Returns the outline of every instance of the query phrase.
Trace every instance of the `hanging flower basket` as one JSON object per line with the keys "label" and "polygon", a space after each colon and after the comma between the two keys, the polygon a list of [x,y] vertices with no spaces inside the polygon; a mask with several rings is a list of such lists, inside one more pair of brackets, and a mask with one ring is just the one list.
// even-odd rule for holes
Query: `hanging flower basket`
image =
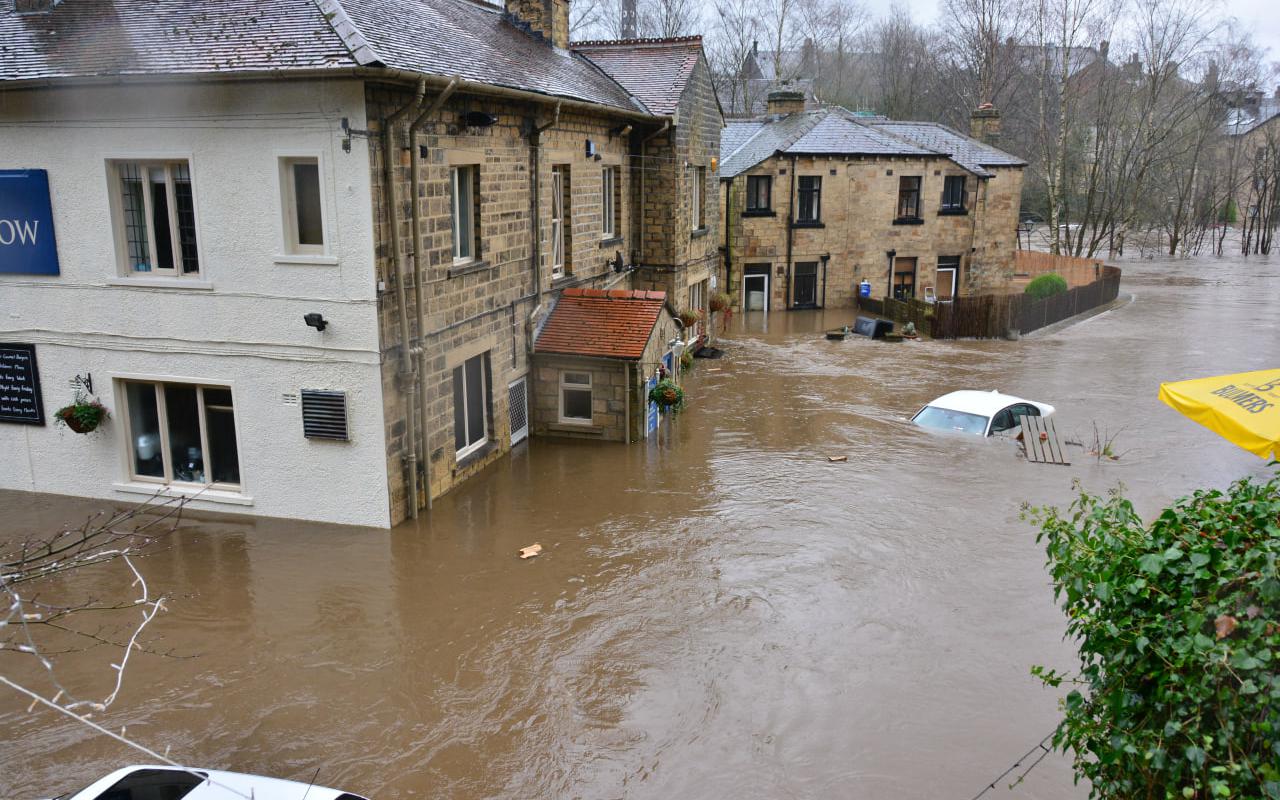
{"label": "hanging flower basket", "polygon": [[711,297],[709,305],[710,310],[715,313],[722,312],[730,308],[731,300],[730,295],[722,292],[716,294]]}
{"label": "hanging flower basket", "polygon": [[682,388],[669,379],[662,379],[649,391],[649,400],[658,405],[663,413],[670,411],[678,411],[683,408],[685,396]]}
{"label": "hanging flower basket", "polygon": [[58,409],[55,413],[55,417],[75,433],[84,434],[91,433],[99,427],[102,422],[110,418],[110,411],[96,400],[91,400],[82,396],[78,396],[73,404]]}
{"label": "hanging flower basket", "polygon": [[700,310],[690,309],[679,311],[678,317],[686,329],[692,326],[703,320],[703,315]]}
{"label": "hanging flower basket", "polygon": [[91,433],[99,427],[102,422],[110,418],[110,411],[95,399],[91,399],[83,393],[77,392],[73,403],[57,410],[54,415],[56,419],[76,433],[85,434]]}

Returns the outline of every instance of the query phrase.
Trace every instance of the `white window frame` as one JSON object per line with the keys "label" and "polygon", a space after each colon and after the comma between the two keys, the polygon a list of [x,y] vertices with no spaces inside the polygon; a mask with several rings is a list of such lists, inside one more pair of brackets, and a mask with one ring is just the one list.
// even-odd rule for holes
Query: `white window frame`
{"label": "white window frame", "polygon": [[617,236],[616,223],[615,188],[616,177],[615,166],[604,166],[602,170],[601,206],[602,210],[602,239],[609,239]]}
{"label": "white window frame", "polygon": [[[588,370],[582,369],[559,370],[559,412],[558,416],[559,422],[565,424],[592,425],[594,421],[594,402],[593,379],[592,373]],[[565,390],[581,391],[586,390],[590,396],[592,410],[587,418],[565,416]],[[586,375],[588,382],[584,384],[566,381],[566,375],[571,374]]]}
{"label": "white window frame", "polygon": [[[329,212],[326,188],[326,165],[320,153],[288,153],[278,155],[278,169],[282,232],[282,239],[284,258],[279,260],[287,260],[291,257],[300,257],[304,260],[327,256],[330,252],[331,233],[328,220]],[[318,192],[320,204],[321,244],[302,244],[299,240],[297,221],[295,182],[293,168],[299,164],[315,164],[317,171]]]}
{"label": "white window frame", "polygon": [[[463,416],[464,422],[469,422],[466,412],[469,388],[466,382],[466,364],[473,359],[481,359],[480,382],[480,391],[484,400],[484,404],[481,416],[481,430],[480,435],[475,441],[455,451],[455,460],[460,460],[488,444],[489,440],[489,409],[491,405],[488,370],[489,364],[489,350],[462,361],[454,366],[454,380],[457,380],[457,370],[461,370],[462,380],[462,399],[464,412]],[[471,438],[468,434],[465,438],[469,440]]]}
{"label": "white window frame", "polygon": [[698,231],[705,229],[704,211],[705,167],[695,167],[692,172],[693,184],[691,195],[691,225],[693,230]]}
{"label": "white window frame", "polygon": [[565,261],[564,176],[567,168],[562,166],[552,166],[552,173],[551,244],[551,275],[553,279],[561,278],[566,274]]}
{"label": "white window frame", "polygon": [[[140,280],[157,279],[167,282],[171,280],[204,281],[205,261],[201,247],[200,216],[194,160],[188,152],[183,154],[136,156],[123,155],[106,158],[106,167],[112,228],[117,252],[117,273],[120,277]],[[123,194],[124,186],[121,168],[132,164],[145,172],[148,190],[143,192],[143,214],[147,228],[148,261],[151,269],[144,271],[135,270],[130,258],[128,232]],[[193,222],[195,236],[197,271],[183,272],[181,244],[173,167],[186,166],[191,187]],[[165,171],[165,183],[169,206],[169,232],[174,268],[158,268],[157,245],[153,224],[150,185],[150,170],[162,167]]]}
{"label": "white window frame", "polygon": [[[458,164],[450,167],[450,198],[453,264],[457,265],[469,263],[479,259],[478,248],[479,237],[478,220],[475,212],[479,165],[474,164]],[[465,179],[469,199],[464,208],[460,203],[459,188]],[[459,236],[460,222],[464,217],[469,224],[470,236],[466,237]]]}
{"label": "white window frame", "polygon": [[[235,388],[233,384],[181,378],[154,376],[122,375],[115,378],[118,414],[124,425],[123,457],[125,466],[124,473],[130,482],[178,487],[193,487],[242,495],[246,488],[243,466],[241,427]],[[207,412],[203,389],[207,388],[227,390],[232,394],[231,412],[233,416],[238,470],[241,479],[238,483],[181,481],[174,478],[167,408],[163,389],[166,384],[190,385],[196,389],[201,448],[208,476],[208,463],[211,457],[208,440]],[[127,387],[129,383],[151,386],[155,393],[160,439],[160,448],[164,473],[162,477],[143,475],[136,473],[133,448],[135,443],[132,431]]]}

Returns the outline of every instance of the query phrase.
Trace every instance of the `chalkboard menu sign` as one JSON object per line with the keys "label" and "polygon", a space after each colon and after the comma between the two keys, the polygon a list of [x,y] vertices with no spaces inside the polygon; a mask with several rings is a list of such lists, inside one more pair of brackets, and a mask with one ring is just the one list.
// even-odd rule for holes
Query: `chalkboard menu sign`
{"label": "chalkboard menu sign", "polygon": [[45,421],[40,388],[40,380],[34,344],[0,343],[0,422],[5,422],[44,425]]}

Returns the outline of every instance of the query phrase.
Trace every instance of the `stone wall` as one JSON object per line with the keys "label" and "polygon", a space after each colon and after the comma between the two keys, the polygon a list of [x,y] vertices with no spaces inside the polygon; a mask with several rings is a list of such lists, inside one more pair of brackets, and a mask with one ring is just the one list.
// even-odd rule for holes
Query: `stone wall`
{"label": "stone wall", "polygon": [[[719,156],[722,120],[705,57],[700,58],[677,108],[674,128],[646,142],[638,160],[644,195],[635,199],[641,211],[643,236],[638,237],[639,250],[634,261],[641,266],[634,283],[635,288],[667,291],[669,300],[677,309],[689,308],[691,287],[703,283],[704,300],[709,297],[711,275],[718,274],[723,213],[713,163]],[[704,207],[702,228],[697,230],[693,219],[692,192],[701,167]]]}
{"label": "stone wall", "polygon": [[[632,222],[627,138],[609,134],[627,123],[621,118],[564,111],[556,125],[540,134],[536,169],[539,180],[541,245],[535,268],[530,220],[533,160],[529,131],[552,120],[554,105],[524,103],[458,94],[421,127],[417,143],[424,154],[419,192],[422,199],[421,258],[406,287],[420,280],[425,305],[422,325],[409,289],[410,345],[425,352],[427,427],[424,465],[419,465],[419,480],[436,498],[510,450],[509,385],[529,373],[531,314],[538,308],[545,312],[552,290],[572,286],[606,287],[628,276],[615,274],[607,261],[618,251],[629,253]],[[396,522],[408,516],[406,459],[411,450],[408,385],[398,378],[401,340],[387,209],[384,202],[381,133],[370,146],[378,277],[384,287],[378,299],[391,518]],[[487,446],[459,462],[454,445],[453,372],[467,358],[488,353]],[[450,167],[470,165],[479,167],[479,259],[467,264],[453,264],[450,187]],[[566,245],[572,253],[572,272],[552,283],[550,262],[552,167],[565,164],[570,172]],[[396,137],[397,215],[403,253],[412,249],[406,121]],[[366,93],[370,126],[379,132],[384,118],[413,97],[407,88],[371,85]],[[621,227],[616,237],[602,237],[602,168],[618,167]],[[497,124],[479,129],[460,126],[463,111],[481,111],[497,116]],[[586,140],[593,142],[601,160],[586,157]]]}
{"label": "stone wall", "polygon": [[[995,170],[997,177],[983,181],[945,158],[773,157],[726,184],[732,237],[730,292],[740,296],[745,266],[770,265],[770,308],[778,309],[795,305],[795,264],[817,263],[817,306],[851,306],[863,279],[871,283],[873,297],[891,294],[890,250],[899,258],[916,258],[916,297],[924,297],[926,287],[937,288],[938,257],[959,257],[961,266],[957,289],[960,294],[983,293],[1011,278],[1021,180],[1020,169]],[[787,238],[793,205],[798,202],[795,178],[814,175],[822,178],[820,225],[793,228],[789,264]],[[772,175],[772,215],[743,215],[748,175]],[[900,224],[896,219],[900,177],[921,177],[920,223]],[[940,213],[940,201],[946,176],[966,176],[965,214]]]}
{"label": "stone wall", "polygon": [[[533,390],[531,397],[533,434],[620,442],[625,440],[627,408],[627,368],[632,364],[628,361],[555,355],[537,355],[535,359]],[[592,396],[593,404],[591,425],[560,421],[560,373],[566,370],[591,373],[592,379]]]}

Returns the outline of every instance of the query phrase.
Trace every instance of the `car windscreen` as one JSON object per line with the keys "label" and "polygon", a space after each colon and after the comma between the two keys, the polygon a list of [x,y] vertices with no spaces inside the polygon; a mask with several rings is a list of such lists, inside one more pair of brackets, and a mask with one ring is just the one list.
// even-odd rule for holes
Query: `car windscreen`
{"label": "car windscreen", "polygon": [[980,415],[933,406],[926,406],[913,418],[913,422],[924,427],[938,430],[957,431],[981,436],[985,434],[988,418]]}

